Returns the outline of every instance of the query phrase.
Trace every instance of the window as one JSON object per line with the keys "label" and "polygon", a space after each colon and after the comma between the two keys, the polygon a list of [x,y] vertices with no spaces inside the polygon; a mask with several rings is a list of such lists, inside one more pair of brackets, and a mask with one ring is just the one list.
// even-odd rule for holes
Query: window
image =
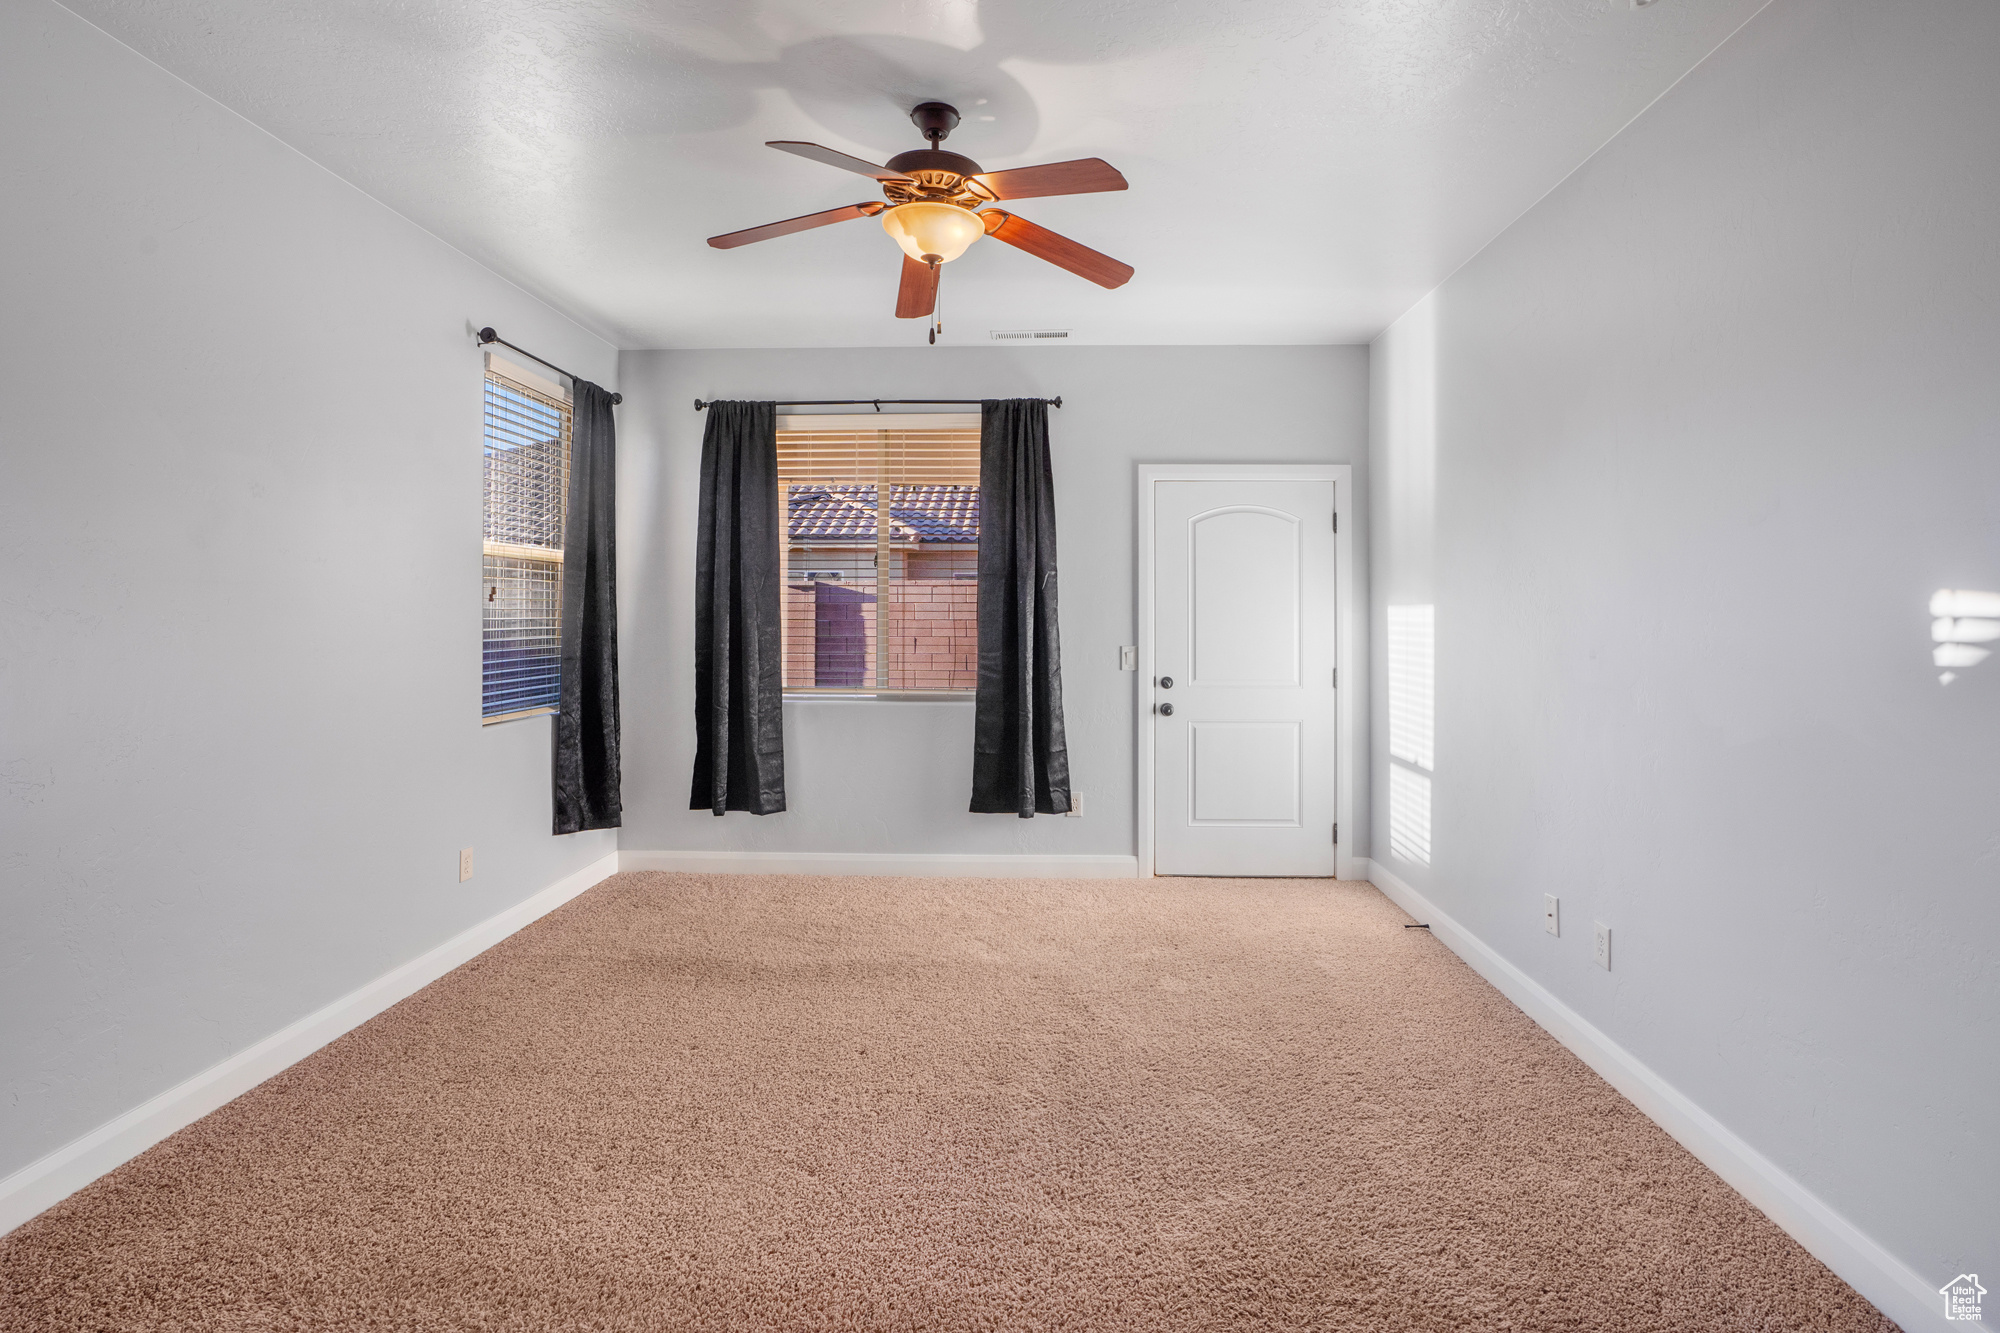
{"label": "window", "polygon": [[1390,852],[1406,860],[1427,865],[1431,858],[1431,789],[1434,764],[1433,726],[1434,608],[1430,605],[1392,605],[1387,608],[1390,768]]}
{"label": "window", "polygon": [[980,428],[977,414],[780,417],[777,437],[779,486],[786,526],[784,609],[785,689],[793,693],[969,693],[976,687]]}
{"label": "window", "polygon": [[560,603],[566,482],[573,413],[568,392],[563,386],[489,354],[485,388],[482,717],[487,723],[555,710],[558,700],[560,660]]}

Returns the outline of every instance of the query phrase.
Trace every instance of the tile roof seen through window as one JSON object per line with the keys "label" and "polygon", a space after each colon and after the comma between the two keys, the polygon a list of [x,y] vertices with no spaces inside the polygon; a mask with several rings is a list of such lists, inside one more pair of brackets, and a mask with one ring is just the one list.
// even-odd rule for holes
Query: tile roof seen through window
{"label": "tile roof seen through window", "polygon": [[[834,484],[794,483],[788,489],[788,536],[793,543],[875,543],[877,497],[874,483]],[[891,541],[897,543],[974,544],[978,541],[979,493],[977,486],[932,485],[893,485],[890,496]]]}

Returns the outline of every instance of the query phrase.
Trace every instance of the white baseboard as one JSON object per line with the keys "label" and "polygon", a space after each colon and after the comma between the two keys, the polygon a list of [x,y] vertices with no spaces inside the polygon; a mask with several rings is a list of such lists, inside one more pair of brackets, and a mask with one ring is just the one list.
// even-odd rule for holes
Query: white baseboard
{"label": "white baseboard", "polygon": [[1441,911],[1423,895],[1377,861],[1367,864],[1368,880],[1417,921],[1428,923],[1433,935],[1825,1265],[1909,1333],[1928,1328],[1945,1329],[1942,1298],[1924,1279],[1813,1193],[1525,973]]}
{"label": "white baseboard", "polygon": [[1139,873],[1135,855],[1068,855],[904,853],[816,853],[736,851],[625,851],[620,852],[620,870],[680,871],[716,873],[915,876],[1005,878],[1132,878]]}
{"label": "white baseboard", "polygon": [[0,1180],[0,1234],[4,1234],[178,1130],[222,1106],[614,874],[620,868],[614,852],[391,971]]}

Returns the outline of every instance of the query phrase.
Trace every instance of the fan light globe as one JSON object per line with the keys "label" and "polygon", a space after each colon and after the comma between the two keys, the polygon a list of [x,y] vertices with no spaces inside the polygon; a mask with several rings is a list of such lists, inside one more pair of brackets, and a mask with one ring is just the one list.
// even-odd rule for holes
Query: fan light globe
{"label": "fan light globe", "polygon": [[927,255],[935,255],[940,262],[948,262],[958,257],[985,233],[983,221],[971,210],[944,202],[921,201],[900,204],[882,213],[883,228],[913,260],[924,262]]}

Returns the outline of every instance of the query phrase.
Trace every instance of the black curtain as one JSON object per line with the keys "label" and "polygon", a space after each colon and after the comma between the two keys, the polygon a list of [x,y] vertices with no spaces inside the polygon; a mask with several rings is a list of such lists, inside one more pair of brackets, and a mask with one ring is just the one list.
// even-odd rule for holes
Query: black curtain
{"label": "black curtain", "polygon": [[615,430],[612,395],[594,383],[573,381],[573,423],[565,513],[561,594],[559,710],[555,719],[552,776],[555,835],[621,825],[617,624],[615,597]]}
{"label": "black curtain", "polygon": [[781,563],[774,402],[722,402],[708,406],[702,451],[695,626],[697,744],[690,808],[770,814],[785,810],[782,720],[782,668],[780,627]]}
{"label": "black curtain", "polygon": [[1062,710],[1058,625],[1056,532],[1045,401],[1018,399],[982,402],[978,609],[979,662],[975,716],[975,751],[972,813],[1055,814],[1070,810],[1069,774]]}

